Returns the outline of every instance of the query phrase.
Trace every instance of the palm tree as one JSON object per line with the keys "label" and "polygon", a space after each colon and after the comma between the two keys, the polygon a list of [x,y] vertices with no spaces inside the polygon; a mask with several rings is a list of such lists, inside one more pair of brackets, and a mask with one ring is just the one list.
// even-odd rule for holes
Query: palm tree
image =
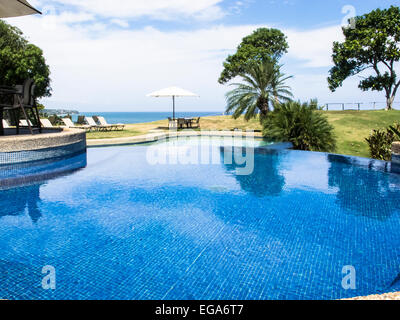
{"label": "palm tree", "polygon": [[279,105],[273,110],[263,122],[263,136],[269,140],[291,142],[294,149],[301,150],[331,152],[335,150],[336,146],[336,140],[333,127],[322,113],[317,111],[319,105],[315,99],[308,103],[302,103],[294,101],[287,102]]}
{"label": "palm tree", "polygon": [[245,72],[239,75],[242,77],[243,83],[234,83],[230,85],[237,87],[226,94],[227,105],[226,112],[228,113],[233,111],[233,116],[235,119],[239,117],[244,113],[247,121],[255,117],[260,113],[260,120],[264,119],[270,110],[271,106],[285,102],[290,101],[293,96],[290,87],[285,85],[285,81],[292,77],[286,76],[280,72],[281,66],[277,65],[275,60],[267,60],[253,64],[247,68]]}

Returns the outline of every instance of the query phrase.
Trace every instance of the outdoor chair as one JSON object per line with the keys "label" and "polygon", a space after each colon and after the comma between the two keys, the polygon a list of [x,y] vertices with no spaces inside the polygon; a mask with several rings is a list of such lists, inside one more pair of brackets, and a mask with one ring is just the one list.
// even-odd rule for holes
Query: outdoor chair
{"label": "outdoor chair", "polygon": [[[8,89],[9,93],[3,94],[3,96],[8,95],[7,103],[2,102],[0,106],[3,111],[8,110],[12,119],[16,125],[16,130],[17,134],[19,133],[20,121],[20,112],[21,110],[26,122],[27,123],[23,123],[28,127],[31,134],[34,134],[33,130],[39,130],[41,133],[41,126],[40,121],[39,114],[34,93],[35,89],[35,85],[33,79],[26,79],[23,85],[18,85],[14,88]],[[32,118],[30,119],[28,115],[28,111],[31,111]]]}
{"label": "outdoor chair", "polygon": [[[35,84],[33,79],[26,79],[23,85],[15,86],[19,93],[16,95],[17,101],[17,108],[21,108],[21,109],[26,121],[26,124],[32,135],[34,130],[38,130],[41,134],[41,126],[39,114],[34,93],[35,91]],[[16,120],[17,128],[17,134],[19,131],[19,112],[15,112],[17,113],[17,122]],[[29,118],[27,110],[30,110],[32,115],[32,119]]]}
{"label": "outdoor chair", "polygon": [[178,118],[177,122],[178,128],[182,129],[186,124],[186,120],[183,118]]}
{"label": "outdoor chair", "polygon": [[198,119],[193,119],[191,122],[191,127],[194,128],[200,128],[200,117],[196,118]]}
{"label": "outdoor chair", "polygon": [[108,124],[104,117],[100,116],[97,117],[97,118],[101,125],[104,126],[110,126],[116,130],[122,130],[120,131],[124,130],[125,126],[125,125],[120,123],[116,124]]}
{"label": "outdoor chair", "polygon": [[86,116],[85,119],[88,124],[89,125],[93,128],[98,130],[103,131],[111,130],[112,126],[111,125],[107,126],[99,125],[95,122],[93,118],[91,117]]}
{"label": "outdoor chair", "polygon": [[90,131],[92,128],[92,126],[88,125],[82,125],[76,126],[72,121],[70,118],[63,118],[62,120],[64,123],[66,127],[71,128],[80,129],[84,129],[88,131]]}

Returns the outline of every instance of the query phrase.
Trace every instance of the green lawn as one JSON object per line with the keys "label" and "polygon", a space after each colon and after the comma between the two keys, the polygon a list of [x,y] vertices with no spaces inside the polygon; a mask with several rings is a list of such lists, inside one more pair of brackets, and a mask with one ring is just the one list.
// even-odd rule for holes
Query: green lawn
{"label": "green lawn", "polygon": [[385,128],[395,122],[400,122],[400,111],[396,110],[390,111],[381,110],[377,111],[352,111],[321,111],[327,116],[329,121],[334,127],[337,140],[337,148],[336,153],[366,157],[370,157],[369,152],[368,145],[365,140],[369,135],[373,129]]}
{"label": "green lawn", "polygon": [[[376,111],[349,111],[320,111],[327,116],[328,120],[334,127],[337,140],[337,148],[336,153],[356,156],[369,157],[369,153],[368,146],[365,140],[373,129],[384,128],[396,122],[400,122],[400,111],[395,110],[391,111],[380,110]],[[203,117],[200,123],[203,130],[232,130],[236,128],[242,130],[250,129],[260,131],[261,127],[257,118],[247,122],[242,117],[236,120],[229,116],[214,116],[212,117]],[[167,128],[167,120],[160,121],[140,124],[127,125],[125,131],[105,132],[96,132],[88,133],[87,138],[92,139],[114,138],[141,135],[145,134],[153,130],[162,130]]]}

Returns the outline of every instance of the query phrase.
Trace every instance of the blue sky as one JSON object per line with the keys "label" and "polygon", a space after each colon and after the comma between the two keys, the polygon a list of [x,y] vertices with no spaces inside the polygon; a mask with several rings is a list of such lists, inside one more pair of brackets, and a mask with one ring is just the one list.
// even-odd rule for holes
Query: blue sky
{"label": "blue sky", "polygon": [[346,81],[345,86],[333,94],[328,91],[326,81],[331,64],[332,41],[342,40],[340,27],[346,16],[352,14],[361,15],[378,7],[386,8],[395,2],[384,0],[331,1],[301,0],[278,1],[274,0],[195,0],[41,0],[29,0],[33,5],[43,11],[44,15],[6,19],[10,23],[19,27],[31,41],[42,48],[52,72],[53,96],[42,101],[47,106],[53,108],[75,108],[82,111],[169,111],[170,103],[164,99],[147,98],[145,94],[161,88],[176,85],[200,94],[201,99],[185,99],[177,103],[181,110],[223,111],[225,107],[224,95],[230,87],[218,85],[217,81],[224,60],[228,54],[233,53],[243,37],[259,27],[278,27],[287,35],[290,48],[288,54],[283,57],[284,72],[294,76],[290,83],[296,98],[303,100],[318,98],[320,103],[333,102],[361,102],[384,101],[383,94],[372,92],[364,93],[357,88],[357,78]]}
{"label": "blue sky", "polygon": [[[247,23],[251,20],[251,23],[271,23],[284,28],[293,28],[308,29],[326,26],[336,25],[340,24],[344,16],[341,11],[344,6],[351,5],[355,8],[358,15],[361,15],[379,7],[384,8],[388,7],[397,1],[378,0],[359,0],[355,1],[343,0],[328,0],[324,1],[318,0],[285,0],[281,1],[275,0],[259,0],[257,1],[248,1],[248,6],[242,10],[240,14],[228,18],[228,23]],[[231,1],[225,1],[228,3]]]}

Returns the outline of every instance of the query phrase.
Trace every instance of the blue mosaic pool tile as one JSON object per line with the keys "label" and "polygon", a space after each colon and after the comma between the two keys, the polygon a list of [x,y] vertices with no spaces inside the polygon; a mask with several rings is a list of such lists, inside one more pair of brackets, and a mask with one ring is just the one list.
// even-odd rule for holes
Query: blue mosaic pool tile
{"label": "blue mosaic pool tile", "polygon": [[[101,149],[89,149],[86,169],[24,186],[5,188],[0,191],[0,202],[8,202],[0,211],[0,297],[8,299],[335,299],[400,290],[400,283],[391,284],[400,272],[400,230],[399,213],[400,177],[377,166],[357,165],[357,161],[340,161],[325,154],[290,151],[255,153],[255,171],[249,176],[236,176],[235,165],[166,165],[152,166],[146,162],[146,147],[120,147]],[[53,265],[57,272],[57,286],[55,291],[41,289],[43,265]],[[357,273],[355,290],[345,290],[341,285],[344,265],[353,265]]]}
{"label": "blue mosaic pool tile", "polygon": [[69,156],[81,153],[86,151],[86,139],[78,142],[66,145],[61,146],[28,151],[6,152],[0,152],[0,165],[6,165],[24,163],[29,163],[33,161],[38,161],[52,159],[56,158]]}

